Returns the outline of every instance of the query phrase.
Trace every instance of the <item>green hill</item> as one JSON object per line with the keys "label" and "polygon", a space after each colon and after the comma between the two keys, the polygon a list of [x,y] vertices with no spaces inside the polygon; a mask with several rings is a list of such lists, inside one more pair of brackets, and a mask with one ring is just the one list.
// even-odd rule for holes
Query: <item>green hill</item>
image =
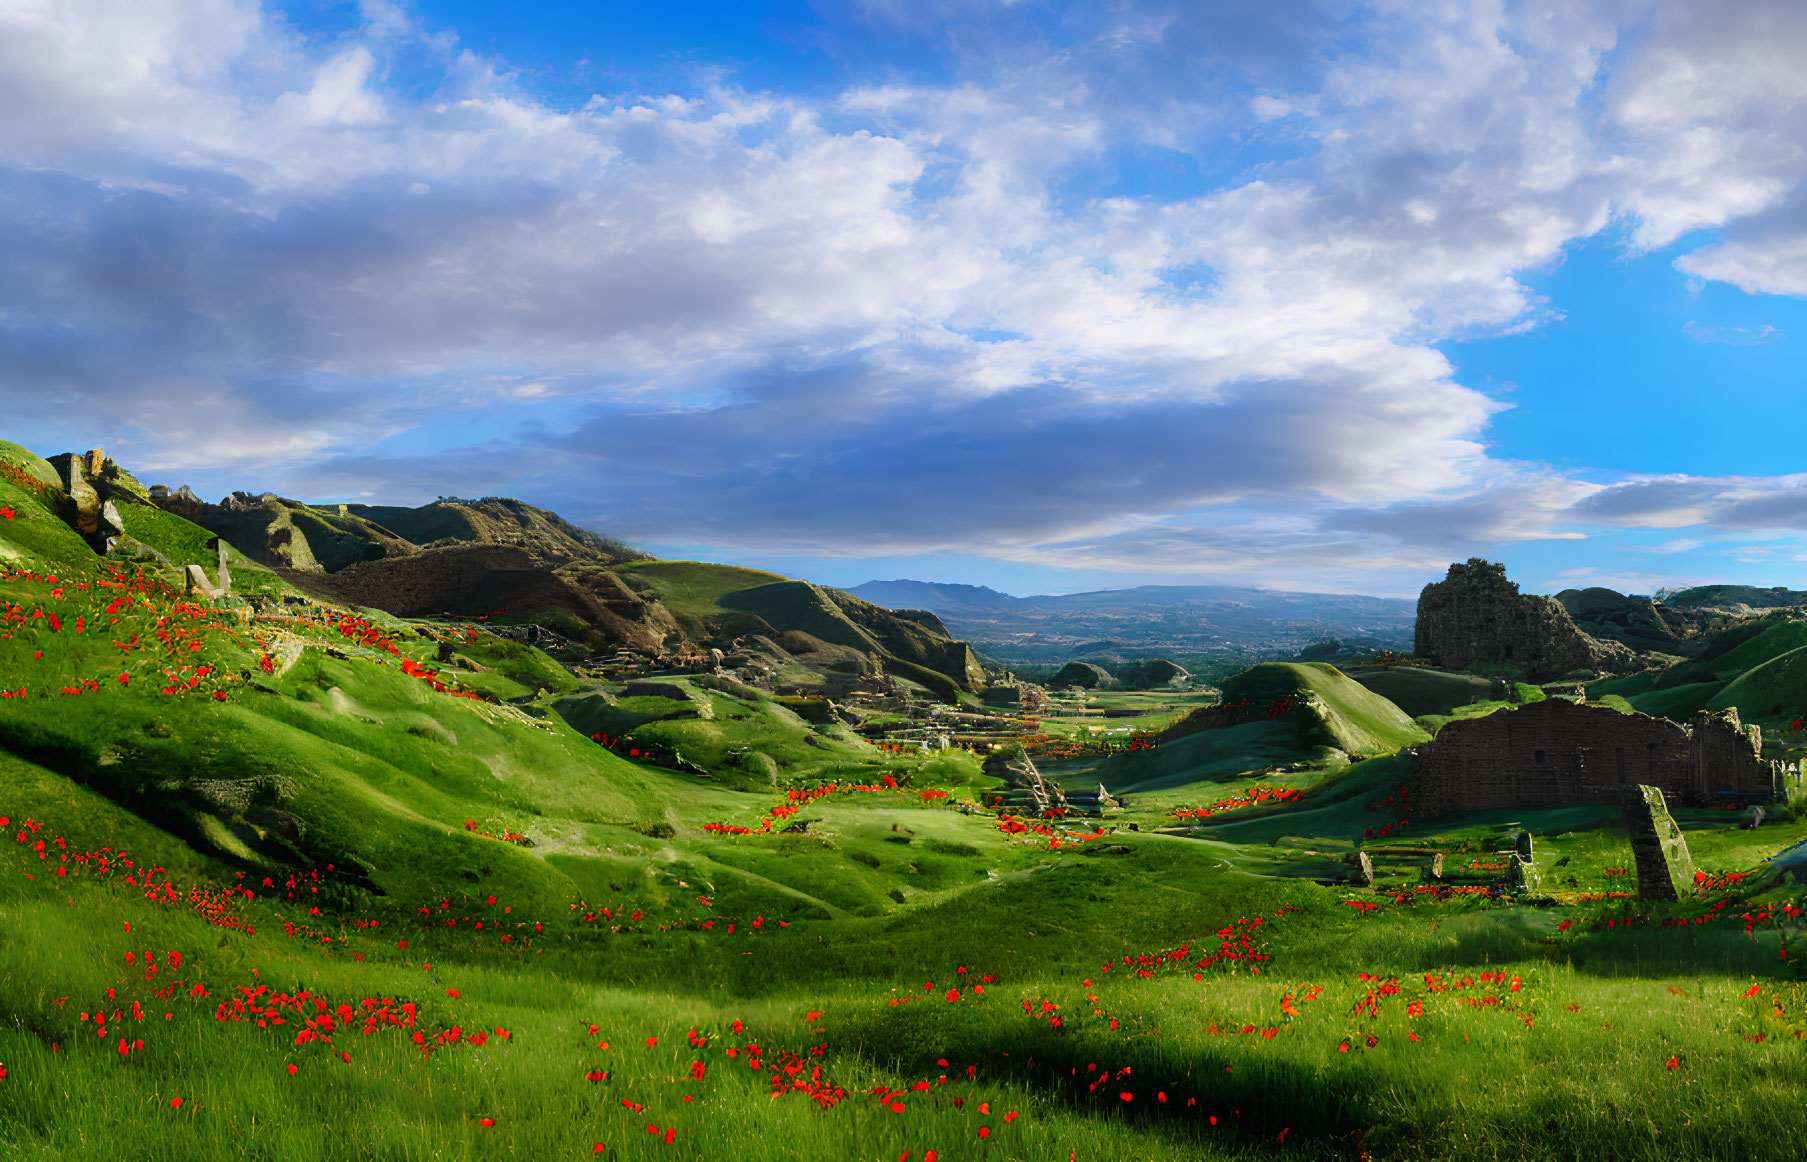
{"label": "green hill", "polygon": [[1159,746],[1112,756],[1096,769],[1112,791],[1148,791],[1176,788],[1192,782],[1228,779],[1255,771],[1297,764],[1324,767],[1391,752],[1430,738],[1397,706],[1325,663],[1276,662],[1259,664],[1225,681],[1221,705],[1194,711],[1163,732]]}
{"label": "green hill", "polygon": [[740,567],[692,562],[647,561],[624,564],[619,571],[632,583],[646,584],[693,639],[727,645],[732,639],[759,636],[772,641],[790,632],[884,660],[887,672],[923,687],[936,697],[952,703],[984,686],[985,669],[968,645],[950,638],[934,614],[886,610],[843,591]]}
{"label": "green hill", "polygon": [[1807,695],[1801,681],[1807,674],[1807,622],[1770,616],[1745,622],[1711,636],[1700,657],[1661,669],[1590,684],[1590,698],[1616,693],[1638,711],[1682,721],[1700,710],[1737,706],[1744,721],[1775,729],[1807,712]]}
{"label": "green hill", "polygon": [[728,611],[721,603],[722,598],[740,591],[789,580],[776,574],[736,566],[687,561],[659,561],[630,562],[619,569],[624,575],[646,581],[657,594],[659,598],[677,617],[697,622]]}
{"label": "green hill", "polygon": [[1335,747],[1352,756],[1374,756],[1421,742],[1428,738],[1399,707],[1325,663],[1272,662],[1258,665],[1224,682],[1222,702],[1229,705],[1245,700],[1257,708],[1285,702],[1294,708],[1291,713],[1303,743]]}
{"label": "green hill", "polygon": [[1112,755],[1078,781],[1079,785],[1101,780],[1113,794],[1139,794],[1182,787],[1196,783],[1230,781],[1265,770],[1301,762],[1317,766],[1330,766],[1347,760],[1341,751],[1329,747],[1301,745],[1295,724],[1281,721],[1260,721],[1191,733],[1150,749]]}
{"label": "green hill", "polygon": [[1470,673],[1415,666],[1387,666],[1351,672],[1348,676],[1366,689],[1388,700],[1414,719],[1424,715],[1450,715],[1456,707],[1497,697],[1496,683],[1491,679]]}

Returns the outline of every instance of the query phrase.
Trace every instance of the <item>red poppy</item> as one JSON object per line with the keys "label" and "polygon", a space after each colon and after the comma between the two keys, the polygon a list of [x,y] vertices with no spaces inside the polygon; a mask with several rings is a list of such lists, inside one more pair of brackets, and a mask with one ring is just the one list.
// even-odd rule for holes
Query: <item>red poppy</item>
{"label": "red poppy", "polygon": [[171,1099],[170,1108],[174,1109],[178,1109],[182,1106],[184,1099],[178,1096]]}

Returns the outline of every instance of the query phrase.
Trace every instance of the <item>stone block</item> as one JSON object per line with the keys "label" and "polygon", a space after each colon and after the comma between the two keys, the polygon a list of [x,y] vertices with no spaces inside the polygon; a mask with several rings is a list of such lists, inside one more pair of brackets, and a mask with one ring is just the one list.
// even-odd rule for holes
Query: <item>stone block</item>
{"label": "stone block", "polygon": [[1510,856],[1509,881],[1516,892],[1535,892],[1541,889],[1541,874],[1536,864],[1516,851]]}
{"label": "stone block", "polygon": [[1646,785],[1639,785],[1626,789],[1624,801],[1624,812],[1637,871],[1639,899],[1676,902],[1691,893],[1695,869],[1683,834],[1669,813],[1661,789]]}
{"label": "stone block", "polygon": [[190,596],[199,596],[210,600],[219,594],[210,583],[204,568],[196,564],[191,564],[184,567],[184,594]]}

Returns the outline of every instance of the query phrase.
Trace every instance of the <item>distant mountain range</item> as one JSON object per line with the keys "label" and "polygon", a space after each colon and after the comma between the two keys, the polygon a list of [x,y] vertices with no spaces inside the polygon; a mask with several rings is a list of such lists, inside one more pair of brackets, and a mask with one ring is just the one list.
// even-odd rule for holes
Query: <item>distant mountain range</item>
{"label": "distant mountain range", "polygon": [[1358,595],[1305,593],[1232,586],[1146,586],[1063,595],[1014,596],[981,586],[902,580],[866,582],[848,592],[890,609],[921,609],[934,613],[955,633],[1000,662],[1019,664],[1051,663],[1082,656],[1128,658],[1169,655],[1245,657],[1252,654],[1285,655],[1331,636],[1349,644],[1404,650],[1411,649],[1416,600]]}

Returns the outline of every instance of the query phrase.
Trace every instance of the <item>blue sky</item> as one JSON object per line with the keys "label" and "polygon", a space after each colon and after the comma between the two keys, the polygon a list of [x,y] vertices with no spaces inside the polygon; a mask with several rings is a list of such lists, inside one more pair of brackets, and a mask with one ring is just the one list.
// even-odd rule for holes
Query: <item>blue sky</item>
{"label": "blue sky", "polygon": [[515,494],[657,553],[750,564],[834,584],[905,576],[1043,593],[1142,583],[1226,583],[1406,595],[1470,554],[1501,559],[1530,591],[1596,583],[1633,591],[1712,580],[1803,585],[1807,491],[1795,454],[1807,330],[1807,11],[1792,3],[1359,4],[855,0],[701,4],[121,0],[68,7],[0,0],[0,386],[11,438],[45,452],[102,444],[147,478],[213,495],[250,487],[320,501],[420,503],[441,494]]}

